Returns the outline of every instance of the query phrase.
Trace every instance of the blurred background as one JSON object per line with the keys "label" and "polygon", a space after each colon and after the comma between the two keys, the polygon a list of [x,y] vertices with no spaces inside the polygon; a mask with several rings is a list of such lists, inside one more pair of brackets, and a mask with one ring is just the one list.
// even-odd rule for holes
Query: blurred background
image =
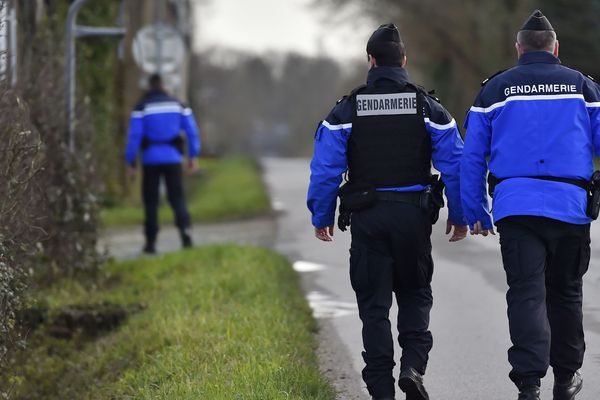
{"label": "blurred background", "polygon": [[[256,0],[248,3],[231,0],[130,0],[89,2],[81,11],[78,23],[90,25],[123,25],[127,33],[121,42],[111,38],[92,37],[78,40],[77,68],[79,104],[85,103],[93,124],[94,147],[104,149],[103,156],[113,159],[100,165],[107,201],[127,191],[121,154],[126,136],[129,113],[142,94],[148,69],[144,71],[134,59],[134,41],[140,30],[161,24],[172,26],[182,38],[185,52],[176,69],[168,72],[167,81],[172,92],[192,106],[201,129],[205,155],[235,154],[301,156],[310,156],[314,130],[339,98],[364,81],[366,73],[365,43],[372,31],[381,23],[394,22],[399,26],[408,54],[408,69],[413,81],[434,91],[457,120],[461,123],[484,78],[515,63],[514,43],[516,32],[533,8],[540,7],[553,23],[558,33],[563,63],[597,76],[600,68],[593,55],[598,53],[600,28],[597,18],[600,0],[506,0],[502,1],[370,0]],[[5,58],[0,69],[10,76],[11,65],[20,76],[19,85],[28,86],[40,65],[35,65],[41,53],[49,53],[59,61],[63,57],[59,42],[69,0],[13,1],[19,23],[16,32],[19,56],[13,65]],[[7,48],[8,42],[0,40],[0,48]]]}

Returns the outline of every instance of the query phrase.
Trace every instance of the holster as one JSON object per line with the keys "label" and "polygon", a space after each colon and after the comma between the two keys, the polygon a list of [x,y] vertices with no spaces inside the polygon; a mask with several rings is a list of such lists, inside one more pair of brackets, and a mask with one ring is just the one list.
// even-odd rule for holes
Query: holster
{"label": "holster", "polygon": [[436,174],[431,177],[431,185],[422,192],[420,207],[429,212],[432,225],[438,221],[440,209],[444,207],[445,204],[443,194],[445,185],[438,175]]}
{"label": "holster", "polygon": [[491,199],[492,197],[493,199],[496,185],[500,182],[499,181],[491,172],[488,172],[487,180],[488,186],[488,193]]}
{"label": "holster", "polygon": [[359,182],[347,182],[338,190],[338,196],[340,199],[339,211],[338,226],[341,231],[345,231],[350,224],[350,220],[352,212],[363,210],[372,207],[376,201],[376,189],[371,185]]}
{"label": "holster", "polygon": [[586,212],[587,216],[594,220],[598,218],[600,211],[600,171],[596,170],[593,174],[589,184],[587,202],[587,207]]}

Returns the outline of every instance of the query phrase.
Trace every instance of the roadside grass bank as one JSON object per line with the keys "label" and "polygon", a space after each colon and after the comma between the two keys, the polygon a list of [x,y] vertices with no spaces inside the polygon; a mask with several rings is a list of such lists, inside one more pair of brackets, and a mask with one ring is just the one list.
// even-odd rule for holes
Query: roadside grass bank
{"label": "roadside grass bank", "polygon": [[8,384],[13,386],[13,399],[230,399],[335,399],[334,390],[319,373],[314,335],[316,324],[301,291],[298,277],[284,257],[265,249],[233,245],[216,245],[202,247],[152,258],[110,263],[101,284],[92,289],[74,281],[65,281],[44,292],[39,301],[53,311],[66,305],[108,303],[126,306],[139,303],[144,309],[132,315],[118,328],[93,338],[79,333],[69,340],[48,337],[48,326],[36,329],[31,335],[29,348],[14,363]]}
{"label": "roadside grass bank", "polygon": [[[266,189],[261,177],[260,167],[257,161],[248,157],[231,157],[220,159],[200,159],[200,173],[185,177],[185,187],[189,211],[193,222],[211,222],[252,217],[270,212],[270,203]],[[144,216],[140,192],[140,180],[132,183],[132,195],[118,204],[104,208],[101,212],[101,220],[104,226],[108,227],[137,225],[142,224]],[[159,219],[162,224],[172,222],[173,216],[167,201],[163,198],[159,213]]]}

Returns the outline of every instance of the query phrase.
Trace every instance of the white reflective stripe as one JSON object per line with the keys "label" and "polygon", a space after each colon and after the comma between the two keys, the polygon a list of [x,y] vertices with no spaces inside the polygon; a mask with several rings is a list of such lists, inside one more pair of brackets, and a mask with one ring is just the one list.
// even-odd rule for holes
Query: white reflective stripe
{"label": "white reflective stripe", "polygon": [[147,108],[144,111],[144,115],[148,115],[166,113],[181,113],[182,109],[181,106],[168,106],[154,107],[155,106]]}
{"label": "white reflective stripe", "polygon": [[586,102],[586,107],[591,108],[595,108],[600,107],[600,102],[594,102],[590,103]]}
{"label": "white reflective stripe", "polygon": [[134,118],[142,118],[144,114],[142,111],[134,111],[131,113],[131,117]]}
{"label": "white reflective stripe", "polygon": [[529,101],[552,100],[575,99],[585,100],[582,94],[562,94],[560,95],[536,95],[528,96],[530,95],[516,96],[508,97],[505,101],[499,102],[485,108],[472,106],[470,111],[475,112],[486,113],[492,111],[497,108],[502,107],[508,102],[517,101]]}
{"label": "white reflective stripe", "polygon": [[145,106],[143,113],[146,115],[156,114],[163,113],[181,113],[183,108],[180,104],[176,102],[170,101],[171,102],[151,103]]}
{"label": "white reflective stripe", "polygon": [[182,112],[183,115],[186,116],[192,115],[192,110],[189,108],[184,108]]}
{"label": "white reflective stripe", "polygon": [[456,126],[456,122],[453,118],[449,123],[443,125],[432,122],[429,118],[425,118],[425,123],[436,129],[441,130],[445,130],[453,128]]}
{"label": "white reflective stripe", "polygon": [[324,120],[322,123],[322,125],[326,127],[330,130],[339,130],[352,128],[352,123],[343,124],[333,125]]}

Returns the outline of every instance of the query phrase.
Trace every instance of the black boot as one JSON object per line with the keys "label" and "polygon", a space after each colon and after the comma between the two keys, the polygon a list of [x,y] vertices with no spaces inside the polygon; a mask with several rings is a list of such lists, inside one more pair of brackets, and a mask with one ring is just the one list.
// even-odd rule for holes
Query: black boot
{"label": "black boot", "polygon": [[153,241],[146,241],[146,243],[142,251],[146,254],[156,254],[155,242]]}
{"label": "black boot", "polygon": [[399,379],[398,384],[401,390],[406,393],[406,400],[429,400],[428,394],[423,384],[423,379],[422,375],[412,368],[408,368],[408,369],[401,371]]}
{"label": "black boot", "polygon": [[568,379],[563,381],[558,379],[555,376],[555,381],[553,391],[553,400],[574,400],[576,395],[581,391],[582,387],[583,380],[578,370],[573,376]]}
{"label": "black boot", "polygon": [[193,243],[192,238],[188,231],[184,230],[183,229],[180,233],[181,237],[182,245],[183,248],[189,248],[193,246]]}
{"label": "black boot", "polygon": [[540,387],[536,385],[529,385],[527,386],[521,387],[520,390],[518,400],[540,400]]}

